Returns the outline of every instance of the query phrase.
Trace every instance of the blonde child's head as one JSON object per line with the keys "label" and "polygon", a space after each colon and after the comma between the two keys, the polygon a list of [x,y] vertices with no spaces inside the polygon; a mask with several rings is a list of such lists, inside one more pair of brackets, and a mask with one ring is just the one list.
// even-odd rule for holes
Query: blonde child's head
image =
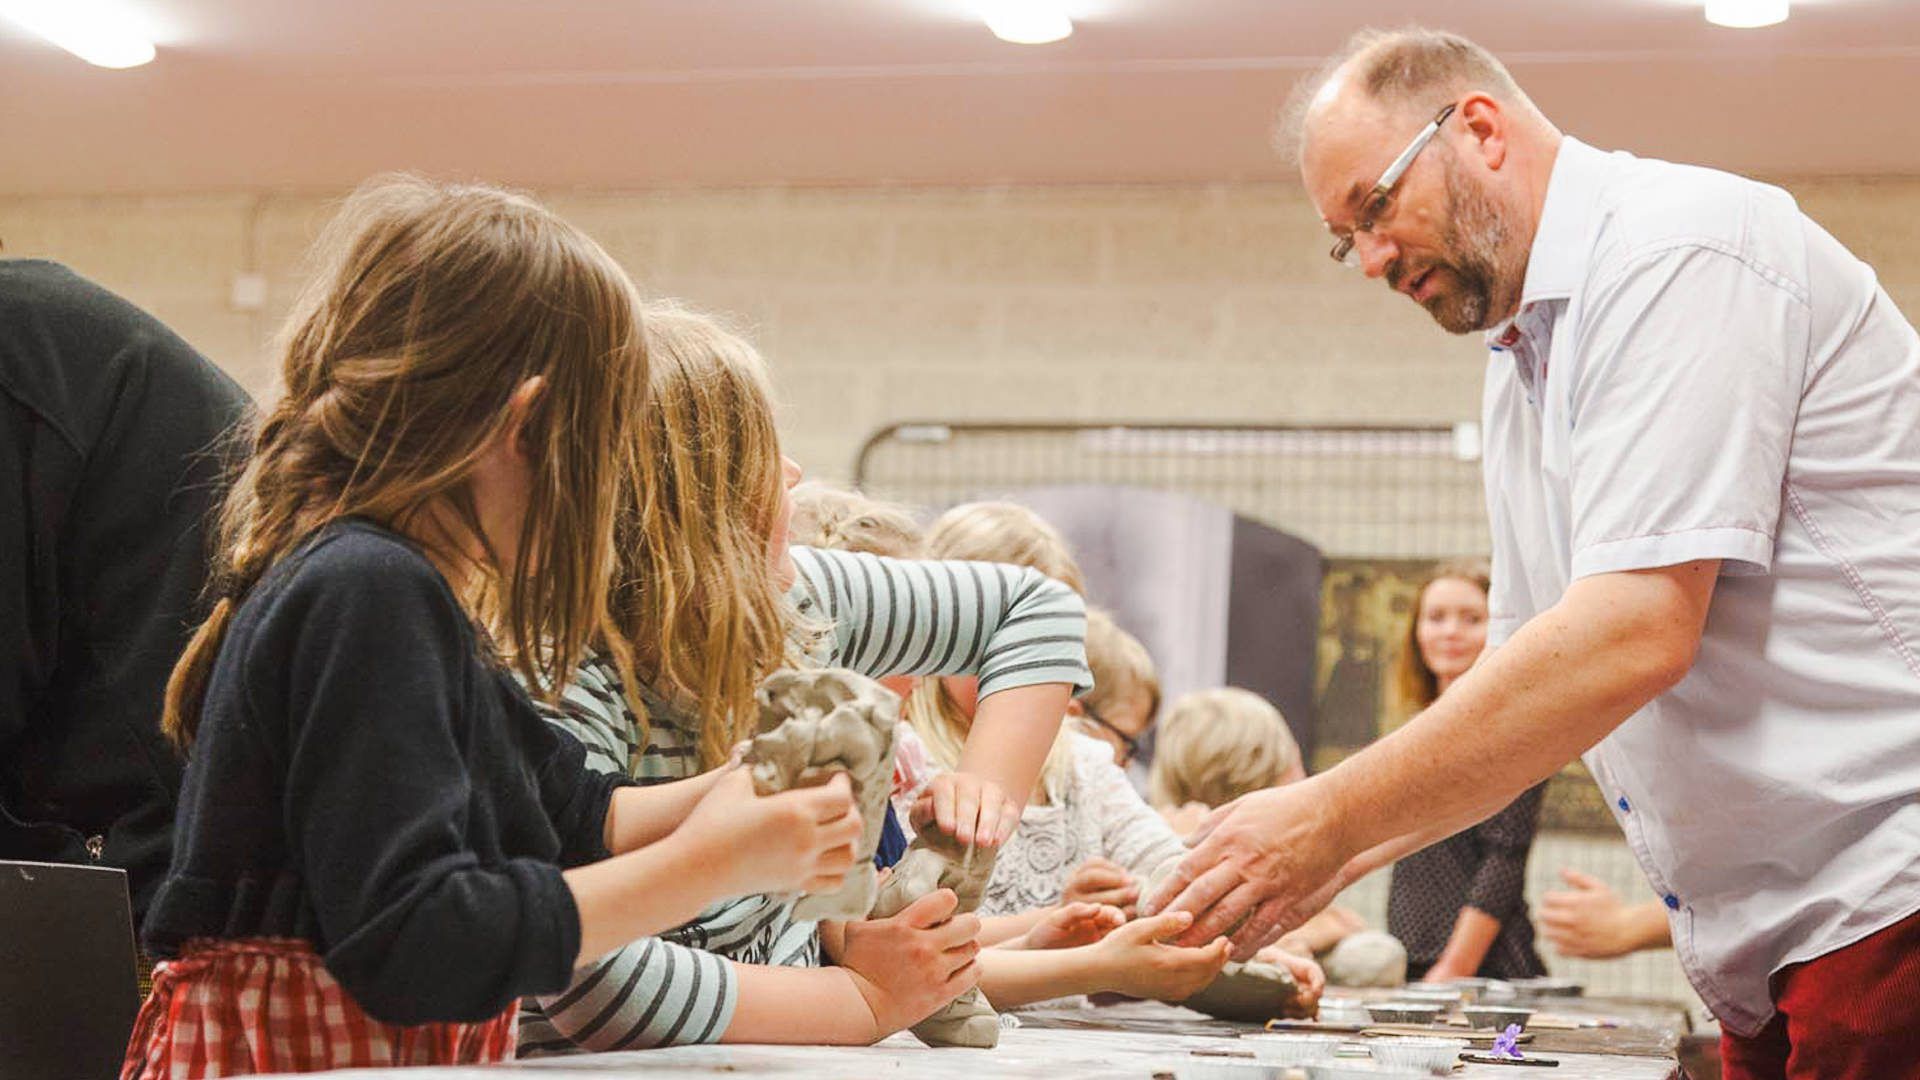
{"label": "blonde child's head", "polygon": [[1033,568],[1085,595],[1083,575],[1063,536],[1035,512],[1016,503],[993,501],[962,504],[941,514],[926,531],[925,546],[929,558],[1005,563]]}
{"label": "blonde child's head", "polygon": [[786,557],[789,469],[780,451],[765,361],[749,343],[713,317],[665,301],[646,308],[646,340],[652,366],[641,441],[639,476],[622,529],[621,570],[613,592],[613,615],[634,644],[639,666],[656,688],[689,700],[698,717],[697,749],[703,768],[723,763],[734,744],[753,733],[756,687],[786,659],[791,612],[781,575]]}
{"label": "blonde child's head", "polygon": [[1281,713],[1264,698],[1240,688],[1221,688],[1188,693],[1172,703],[1158,728],[1149,783],[1151,802],[1163,809],[1177,809],[1195,801],[1213,808],[1251,792],[1305,777],[1300,751]]}
{"label": "blonde child's head", "polygon": [[839,550],[898,558],[913,558],[919,555],[924,539],[922,530],[908,509],[874,499],[860,492],[816,481],[807,481],[792,488],[793,513],[790,534],[792,544],[828,550]]}
{"label": "blonde child's head", "polygon": [[1095,686],[1076,700],[1070,709],[1083,733],[1109,743],[1114,749],[1116,763],[1123,766],[1134,758],[1138,741],[1152,725],[1160,704],[1160,687],[1154,662],[1140,641],[1119,627],[1107,611],[1090,607],[1087,613],[1086,651]]}
{"label": "blonde child's head", "polygon": [[[212,585],[217,602],[176,665],[166,695],[163,728],[179,746],[192,742],[207,679],[234,610],[269,567],[329,520],[358,515],[407,534],[456,575],[470,612],[489,623],[505,657],[537,692],[556,695],[589,645],[598,642],[623,663],[629,651],[605,615],[620,498],[630,487],[648,370],[637,293],[623,269],[584,234],[526,197],[483,186],[439,184],[401,176],[369,182],[347,199],[315,248],[315,272],[294,305],[278,341],[283,394],[256,425],[249,460],[223,507]],[[482,522],[472,492],[481,464],[505,460],[525,467],[524,499],[515,498],[511,521]]]}
{"label": "blonde child's head", "polygon": [[[992,562],[1029,567],[1085,593],[1081,572],[1061,534],[1032,511],[1011,502],[981,502],[957,506],[940,515],[927,530],[924,554],[929,559]],[[938,764],[956,769],[977,706],[977,679],[946,677],[923,680],[908,701],[906,715]],[[1040,774],[1041,790],[1050,798],[1062,790],[1071,764],[1064,738],[1056,742]]]}

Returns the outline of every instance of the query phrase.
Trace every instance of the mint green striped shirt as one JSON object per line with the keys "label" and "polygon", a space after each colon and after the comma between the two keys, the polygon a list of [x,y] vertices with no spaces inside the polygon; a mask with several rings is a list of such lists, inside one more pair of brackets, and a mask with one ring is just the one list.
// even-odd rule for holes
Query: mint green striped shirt
{"label": "mint green striped shirt", "polygon": [[[981,697],[1022,686],[1070,682],[1078,693],[1092,686],[1084,655],[1085,605],[1073,590],[1030,569],[995,564],[891,559],[872,555],[797,547],[791,550],[798,575],[789,596],[800,624],[824,627],[808,658],[821,666],[845,667],[870,676],[978,674]],[[815,923],[792,921],[790,900],[751,895],[717,903],[686,925],[628,945],[583,967],[565,992],[525,1002],[521,1018],[520,1053],[531,1056],[585,1049],[614,1050],[717,1041],[727,1028],[737,1002],[738,982],[731,964],[818,965],[819,949]],[[588,767],[658,784],[697,773],[696,731],[689,711],[642,688],[652,724],[645,746],[612,667],[598,659],[584,663],[558,709],[545,709],[549,720],[586,745]]]}

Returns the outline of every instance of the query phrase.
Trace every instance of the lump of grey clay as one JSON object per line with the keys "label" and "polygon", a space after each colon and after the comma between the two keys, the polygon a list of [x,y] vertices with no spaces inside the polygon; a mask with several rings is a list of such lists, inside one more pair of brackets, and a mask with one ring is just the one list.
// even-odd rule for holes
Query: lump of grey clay
{"label": "lump of grey clay", "polygon": [[780,670],[765,680],[758,693],[761,733],[752,742],[748,757],[756,792],[763,795],[825,783],[835,772],[848,772],[864,826],[854,865],[836,891],[805,896],[794,906],[795,920],[865,918],[876,897],[876,873],[872,860],[880,838],[892,784],[895,734],[900,705],[899,697],[875,681],[847,670]]}
{"label": "lump of grey clay", "polygon": [[[958,913],[977,909],[993,867],[994,851],[960,847],[953,839],[931,826],[916,837],[883,886],[872,910],[875,918],[889,918],[920,897],[939,888],[952,888],[958,899]],[[976,986],[910,1029],[913,1034],[929,1047],[991,1048],[997,1045],[1000,1028],[997,1014]]]}
{"label": "lump of grey clay", "polygon": [[1325,954],[1321,961],[1329,985],[1352,988],[1383,987],[1400,987],[1406,983],[1407,955],[1404,945],[1395,937],[1382,931],[1359,931],[1344,938]]}
{"label": "lump of grey clay", "polygon": [[1274,1018],[1293,1019],[1308,1019],[1314,1014],[1302,998],[1298,985],[1290,972],[1279,966],[1257,961],[1243,963],[1228,963],[1214,982],[1179,1004],[1217,1018],[1239,1022],[1264,1023]]}

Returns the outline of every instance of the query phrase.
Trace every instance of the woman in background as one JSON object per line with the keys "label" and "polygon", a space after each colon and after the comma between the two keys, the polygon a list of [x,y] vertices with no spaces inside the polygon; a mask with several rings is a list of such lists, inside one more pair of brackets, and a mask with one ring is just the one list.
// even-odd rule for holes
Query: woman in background
{"label": "woman in background", "polygon": [[[1544,784],[1533,788],[1491,818],[1396,863],[1392,872],[1388,905],[1388,931],[1407,946],[1409,978],[1434,982],[1472,976],[1508,979],[1544,975],[1524,897],[1526,865],[1543,797]],[[1397,719],[1403,722],[1429,705],[1476,662],[1485,644],[1489,575],[1484,563],[1471,562],[1443,565],[1418,593],[1397,666],[1393,689]]]}

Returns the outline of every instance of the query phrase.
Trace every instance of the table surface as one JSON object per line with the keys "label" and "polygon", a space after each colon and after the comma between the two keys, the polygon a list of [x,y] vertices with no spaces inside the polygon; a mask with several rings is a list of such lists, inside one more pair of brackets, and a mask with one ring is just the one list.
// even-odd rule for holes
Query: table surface
{"label": "table surface", "polygon": [[[503,1069],[555,1077],[630,1076],[661,1080],[731,1074],[773,1077],[924,1077],[930,1080],[1073,1080],[1099,1078],[1147,1080],[1193,1058],[1193,1052],[1245,1053],[1237,1041],[1240,1032],[1258,1029],[1211,1020],[1185,1009],[1153,1002],[1100,1008],[1032,1010],[1016,1014],[1019,1024],[1005,1031],[996,1050],[927,1049],[904,1032],[872,1047],[703,1046],[550,1058],[494,1067],[351,1071],[354,1080],[480,1080],[499,1077]],[[1560,1068],[1545,1070],[1486,1065],[1465,1065],[1452,1075],[1463,1080],[1538,1080],[1669,1080],[1677,1074],[1672,1055],[1548,1052],[1538,1041],[1525,1052],[1560,1060]]]}

